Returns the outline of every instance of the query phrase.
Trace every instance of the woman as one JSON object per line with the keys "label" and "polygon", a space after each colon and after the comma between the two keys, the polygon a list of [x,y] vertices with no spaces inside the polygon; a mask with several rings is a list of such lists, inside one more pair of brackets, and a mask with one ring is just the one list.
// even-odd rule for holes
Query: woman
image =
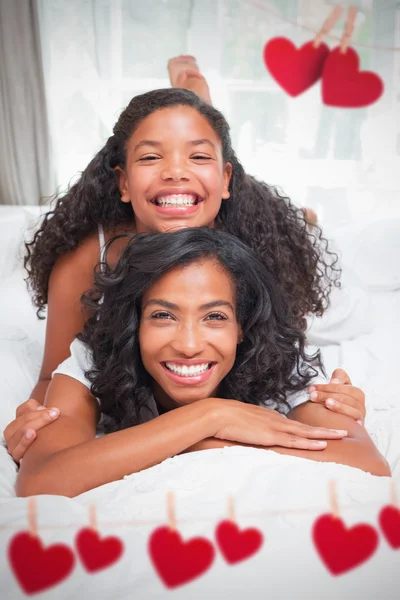
{"label": "woman", "polygon": [[[248,444],[318,460],[339,462],[367,470],[375,475],[390,475],[390,470],[363,427],[347,417],[331,413],[321,405],[306,402],[302,392],[316,371],[319,357],[307,357],[304,348],[304,332],[289,311],[284,297],[273,278],[252,252],[234,236],[208,228],[188,228],[168,234],[147,234],[131,238],[116,267],[96,274],[96,286],[85,300],[92,314],[80,338],[71,344],[71,356],[55,372],[45,400],[60,411],[59,419],[38,432],[37,438],[25,454],[18,477],[16,489],[18,495],[55,494],[74,496],[95,487],[149,467],[182,452],[232,443]],[[101,414],[107,435],[95,440],[97,422]],[[289,410],[289,419],[281,415]]]}

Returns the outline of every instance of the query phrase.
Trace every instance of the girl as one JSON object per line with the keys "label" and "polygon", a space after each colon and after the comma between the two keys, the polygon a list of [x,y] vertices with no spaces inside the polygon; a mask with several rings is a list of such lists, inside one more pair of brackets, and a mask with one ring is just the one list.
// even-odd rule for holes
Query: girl
{"label": "girl", "polygon": [[[47,393],[46,403],[59,408],[60,418],[51,427],[43,428],[24,456],[17,481],[17,495],[56,494],[74,496],[95,487],[149,467],[179,453],[203,447],[228,441],[281,449],[295,448],[294,454],[320,460],[340,462],[368,470],[376,475],[390,475],[390,471],[364,429],[347,417],[334,415],[318,404],[303,405],[291,411],[289,421],[276,410],[258,406],[263,403],[284,412],[305,400],[301,392],[316,372],[317,357],[306,357],[304,333],[289,312],[283,295],[271,276],[251,251],[234,236],[207,228],[189,228],[172,233],[137,235],[127,244],[115,269],[96,273],[96,287],[86,296],[86,304],[93,313],[80,337],[71,344],[71,356],[57,368]],[[100,414],[105,416],[104,426],[108,434],[95,440],[96,426]]]}
{"label": "girl", "polygon": [[[26,266],[35,304],[41,314],[47,305],[45,352],[38,382],[31,395],[33,399],[18,409],[17,418],[5,431],[5,438],[13,458],[18,461],[35,436],[37,429],[52,419],[47,412],[40,416],[30,409],[42,404],[53,370],[67,357],[73,337],[84,328],[85,318],[80,306],[80,296],[93,285],[93,270],[98,261],[100,246],[113,235],[124,232],[168,231],[183,227],[208,226],[230,232],[250,246],[279,283],[298,322],[303,324],[305,314],[322,314],[327,306],[330,289],[337,283],[336,256],[327,251],[327,244],[318,228],[308,232],[302,211],[294,208],[291,203],[265,184],[245,174],[231,146],[228,124],[220,112],[191,92],[181,89],[154,90],[134,98],[122,113],[110,137],[66,195],[58,199],[55,209],[46,215],[32,242],[27,244]],[[335,409],[358,419],[363,417],[364,406],[338,404]],[[110,258],[115,264],[122,246],[123,242],[114,246]],[[317,399],[325,402],[331,389]]]}

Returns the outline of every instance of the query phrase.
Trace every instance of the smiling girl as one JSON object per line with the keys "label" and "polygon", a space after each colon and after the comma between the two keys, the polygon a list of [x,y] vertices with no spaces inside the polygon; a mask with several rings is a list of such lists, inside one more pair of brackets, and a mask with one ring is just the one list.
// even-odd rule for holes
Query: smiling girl
{"label": "smiling girl", "polygon": [[[249,249],[233,236],[207,228],[195,228],[168,234],[148,234],[131,238],[114,270],[104,265],[106,273],[96,272],[96,287],[85,299],[92,313],[82,333],[71,345],[71,356],[56,369],[47,393],[46,404],[57,407],[61,416],[52,426],[41,429],[22,461],[16,488],[18,495],[55,494],[74,496],[95,487],[149,467],[181,452],[230,442],[255,445],[290,452],[313,459],[340,462],[368,470],[374,474],[389,475],[390,471],[364,429],[347,417],[332,414],[322,406],[309,403],[304,407],[304,396],[301,392],[316,372],[317,357],[307,357],[304,348],[304,334],[288,312],[285,300],[273,278]],[[100,415],[104,416],[103,425],[108,434],[95,440],[96,428]],[[282,415],[292,408],[288,419]]]}

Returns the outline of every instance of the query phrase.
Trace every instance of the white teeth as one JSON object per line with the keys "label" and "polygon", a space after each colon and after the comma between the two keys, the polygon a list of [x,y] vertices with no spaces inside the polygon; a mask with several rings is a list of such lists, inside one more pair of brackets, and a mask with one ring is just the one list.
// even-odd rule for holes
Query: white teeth
{"label": "white teeth", "polygon": [[181,376],[186,377],[194,376],[203,373],[209,369],[209,363],[205,363],[201,364],[188,366],[186,365],[179,365],[172,363],[167,362],[165,364],[168,369],[173,372]]}
{"label": "white teeth", "polygon": [[161,196],[157,197],[156,200],[157,204],[161,206],[191,206],[195,204],[196,200],[196,196],[189,194],[173,194],[175,195]]}

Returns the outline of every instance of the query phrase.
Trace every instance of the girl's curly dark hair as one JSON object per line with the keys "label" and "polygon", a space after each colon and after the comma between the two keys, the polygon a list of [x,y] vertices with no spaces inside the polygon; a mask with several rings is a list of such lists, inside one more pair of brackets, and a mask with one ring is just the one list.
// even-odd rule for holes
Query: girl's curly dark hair
{"label": "girl's curly dark hair", "polygon": [[[221,398],[232,398],[248,403],[257,404],[270,400],[277,404],[277,410],[285,411],[288,394],[303,390],[316,373],[315,366],[321,366],[319,353],[311,357],[305,353],[305,334],[290,312],[280,287],[252,250],[235,237],[227,233],[205,227],[182,229],[172,233],[132,234],[115,268],[110,268],[106,262],[96,267],[94,288],[83,296],[83,302],[93,313],[78,338],[88,345],[93,359],[92,368],[85,374],[91,383],[91,391],[100,401],[108,431],[129,427],[141,422],[140,409],[152,400],[151,380],[142,363],[138,337],[140,323],[142,298],[145,291],[167,272],[206,259],[214,261],[225,269],[235,285],[236,295],[236,316],[242,332],[243,340],[237,347],[236,359],[232,369],[222,382],[218,393]],[[113,241],[121,236],[108,241],[107,250]]]}
{"label": "girl's curly dark hair", "polygon": [[327,306],[332,285],[338,285],[340,270],[336,268],[337,256],[328,250],[328,244],[318,227],[314,227],[312,233],[308,231],[302,210],[294,207],[288,198],[281,196],[277,190],[246,174],[232,149],[229,125],[222,114],[190,91],[174,88],[156,90],[134,97],[118,119],[111,136],[82,173],[80,178],[45,216],[32,241],[26,244],[25,267],[28,273],[28,281],[40,317],[47,302],[49,277],[54,264],[60,256],[74,249],[101,224],[106,227],[115,226],[135,220],[131,204],[122,203],[114,167],[125,167],[125,145],[141,121],[159,109],[183,105],[191,107],[205,117],[221,140],[224,161],[232,163],[233,170],[229,188],[230,199],[222,204],[216,219],[216,227],[234,234],[255,251],[262,262],[282,286],[296,315],[301,319],[308,313],[322,314]]}

